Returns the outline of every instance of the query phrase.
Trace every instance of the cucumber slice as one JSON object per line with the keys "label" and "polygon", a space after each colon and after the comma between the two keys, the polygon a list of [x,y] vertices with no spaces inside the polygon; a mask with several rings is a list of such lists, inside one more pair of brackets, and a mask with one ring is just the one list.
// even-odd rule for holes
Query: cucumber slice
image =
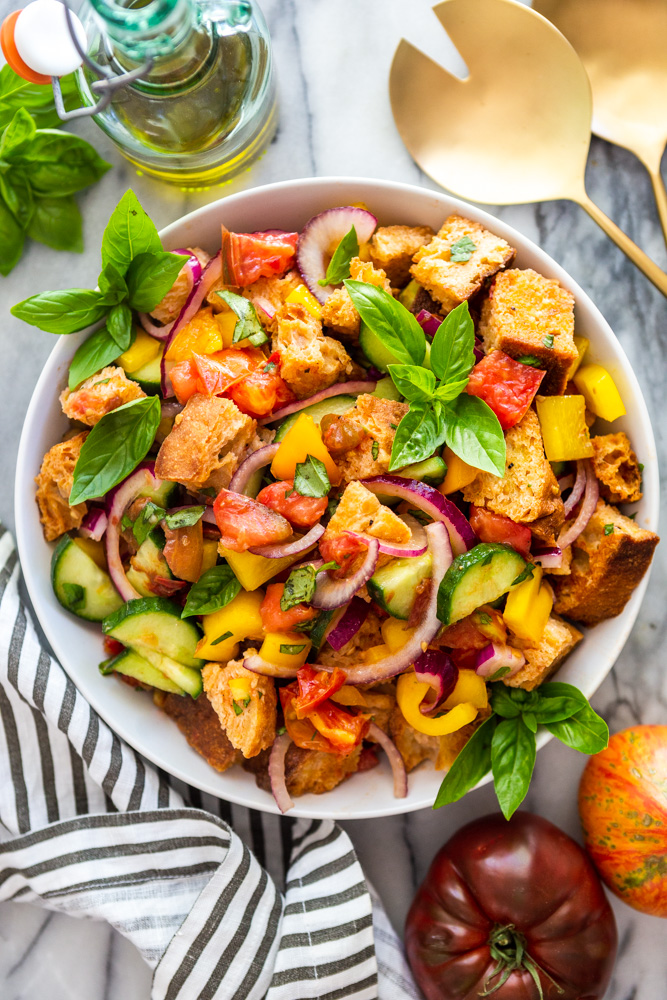
{"label": "cucumber slice", "polygon": [[398,299],[411,312],[418,293],[422,290],[422,286],[414,279],[412,279],[399,294]]}
{"label": "cucumber slice", "polygon": [[368,582],[367,586],[369,593],[375,602],[393,617],[403,620],[408,620],[415,599],[417,585],[432,575],[432,556],[427,552],[420,556],[396,558],[376,572]]}
{"label": "cucumber slice", "polygon": [[139,385],[147,395],[158,395],[161,391],[161,359],[164,348],[161,348],[160,353],[152,360],[133,372],[125,372],[128,378],[138,383]]}
{"label": "cucumber slice", "polygon": [[179,686],[154,667],[145,659],[133,650],[127,649],[99,665],[100,674],[106,675],[116,672],[133,678],[141,683],[167,692],[182,695],[186,694]]}
{"label": "cucumber slice", "polygon": [[465,553],[456,557],[444,576],[438,591],[438,617],[446,626],[460,620],[482,605],[493,602],[507,592],[529,567],[528,562],[509,545],[498,543],[480,543]]}
{"label": "cucumber slice", "polygon": [[154,651],[188,667],[201,668],[205,662],[194,655],[196,646],[202,634],[193,623],[181,618],[181,608],[163,597],[139,598],[128,602],[103,621],[104,633],[137,650],[155,665],[154,660],[148,655],[148,651]]}
{"label": "cucumber slice", "polygon": [[112,583],[109,574],[99,567],[95,562],[69,535],[65,535],[60,540],[53,553],[51,564],[51,579],[55,595],[62,606],[78,617],[91,621],[101,621],[121,606],[123,602]]}
{"label": "cucumber slice", "polygon": [[402,401],[403,397],[389,376],[378,381],[375,389],[370,395],[381,398],[397,401]]}
{"label": "cucumber slice", "polygon": [[179,487],[177,483],[165,480],[158,489],[147,487],[138,494],[139,497],[146,497],[151,500],[157,505],[165,509],[175,505],[175,503]]}
{"label": "cucumber slice", "polygon": [[[360,327],[359,346],[368,360],[381,372],[387,372],[389,364],[398,364],[402,362],[386,347],[382,343],[375,333],[371,331],[369,327],[362,322]],[[425,354],[421,365],[430,370],[430,354],[431,346],[427,339]]]}
{"label": "cucumber slice", "polygon": [[398,470],[396,474],[402,477],[418,480],[423,482],[428,485],[435,487],[439,486],[444,480],[447,470],[447,466],[444,460],[439,456],[433,456],[425,460],[410,465]]}
{"label": "cucumber slice", "polygon": [[140,546],[137,552],[130,560],[130,567],[127,572],[128,580],[140,595],[147,597],[154,597],[155,593],[150,586],[151,578],[155,576],[161,576],[171,580],[173,576],[162,552],[164,545],[164,537],[161,531],[156,527]]}
{"label": "cucumber slice", "polygon": [[341,415],[356,405],[356,396],[342,394],[338,396],[333,396],[310,405],[289,416],[279,425],[274,439],[274,443],[282,440],[301,414],[309,414],[318,426],[323,417],[328,414]]}

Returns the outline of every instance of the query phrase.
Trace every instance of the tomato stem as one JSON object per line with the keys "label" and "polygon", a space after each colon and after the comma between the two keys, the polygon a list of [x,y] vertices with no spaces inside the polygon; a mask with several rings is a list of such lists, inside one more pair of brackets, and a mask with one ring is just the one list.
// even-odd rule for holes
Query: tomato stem
{"label": "tomato stem", "polygon": [[[540,973],[546,977],[563,994],[563,990],[548,973],[535,962],[528,953],[526,938],[512,923],[508,925],[494,925],[488,940],[491,956],[497,964],[484,983],[484,991],[478,995],[482,997],[490,996],[504,985],[515,971],[527,971],[531,976],[537,988],[540,1000],[545,1000],[541,982]],[[490,985],[499,977],[495,985]]]}

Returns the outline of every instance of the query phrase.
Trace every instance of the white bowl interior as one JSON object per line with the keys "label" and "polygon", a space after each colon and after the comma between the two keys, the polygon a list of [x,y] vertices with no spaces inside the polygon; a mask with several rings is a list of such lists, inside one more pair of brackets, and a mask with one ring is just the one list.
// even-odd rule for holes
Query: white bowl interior
{"label": "white bowl interior", "polygon": [[[44,454],[68,426],[58,401],[71,358],[86,333],[59,338],[38,381],[25,420],[18,457],[15,500],[18,547],[26,583],[39,620],[55,652],[75,684],[107,723],[141,754],[192,785],[236,803],[277,813],[272,797],[256,787],[254,778],[237,766],[222,775],[216,772],[182,739],[173,722],[153,707],[150,697],[101,676],[96,666],[103,657],[100,626],[86,624],[63,611],[52,592],[49,569],[52,547],[44,541],[34,497],[34,480]],[[431,225],[436,230],[452,211],[480,221],[518,249],[517,264],[556,278],[575,295],[577,332],[591,339],[590,358],[608,367],[624,399],[628,414],[613,426],[627,432],[644,467],[644,498],[637,506],[637,524],[656,530],[658,513],[658,473],[655,443],[644,400],[623,350],[597,308],[565,271],[528,239],[486,213],[449,196],[406,185],[371,180],[342,178],[320,178],[276,184],[226,197],[172,224],[160,233],[167,249],[197,244],[212,252],[220,247],[220,223],[232,230],[249,232],[273,228],[299,230],[310,217],[325,208],[364,201],[382,224],[394,223]],[[389,768],[384,760],[379,769],[353,777],[326,795],[300,797],[290,815],[325,818],[368,818],[431,807],[442,776],[426,765],[410,774],[408,798],[394,800]],[[611,668],[632,629],[647,583],[646,576],[621,615],[594,628],[558,672],[558,679],[576,684],[589,698]],[[540,746],[549,736],[541,734]]]}

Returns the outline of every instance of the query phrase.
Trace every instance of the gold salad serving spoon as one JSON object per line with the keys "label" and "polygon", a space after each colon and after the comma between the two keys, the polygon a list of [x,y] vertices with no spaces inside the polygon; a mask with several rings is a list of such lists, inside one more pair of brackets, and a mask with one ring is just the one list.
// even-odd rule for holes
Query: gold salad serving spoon
{"label": "gold salad serving spoon", "polygon": [[570,43],[547,19],[515,0],[444,0],[432,9],[466,64],[469,73],[465,80],[453,75],[403,38],[395,53],[390,74],[390,99],[397,128],[412,157],[434,181],[465,199],[492,204],[517,204],[567,198],[579,204],[666,297],[667,275],[591,201],[586,192],[584,174],[590,141],[592,106],[591,90],[584,66]]}
{"label": "gold salad serving spoon", "polygon": [[667,140],[667,0],[535,0],[533,7],[551,21],[568,39],[582,60],[590,80],[593,97],[593,131],[604,139],[629,149],[641,160],[650,175],[664,236],[667,243],[667,194],[660,170],[660,164]]}

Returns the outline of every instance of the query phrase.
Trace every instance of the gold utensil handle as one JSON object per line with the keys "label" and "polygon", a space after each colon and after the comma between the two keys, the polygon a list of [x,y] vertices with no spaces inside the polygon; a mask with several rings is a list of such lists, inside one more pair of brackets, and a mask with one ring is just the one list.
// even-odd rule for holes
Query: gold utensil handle
{"label": "gold utensil handle", "polygon": [[590,199],[585,192],[583,195],[576,197],[576,201],[585,209],[592,218],[625,254],[635,264],[663,295],[667,296],[667,274],[662,270],[610,219]]}
{"label": "gold utensil handle", "polygon": [[656,168],[649,168],[649,173],[651,180],[661,225],[666,244],[667,244],[667,194],[659,166]]}

